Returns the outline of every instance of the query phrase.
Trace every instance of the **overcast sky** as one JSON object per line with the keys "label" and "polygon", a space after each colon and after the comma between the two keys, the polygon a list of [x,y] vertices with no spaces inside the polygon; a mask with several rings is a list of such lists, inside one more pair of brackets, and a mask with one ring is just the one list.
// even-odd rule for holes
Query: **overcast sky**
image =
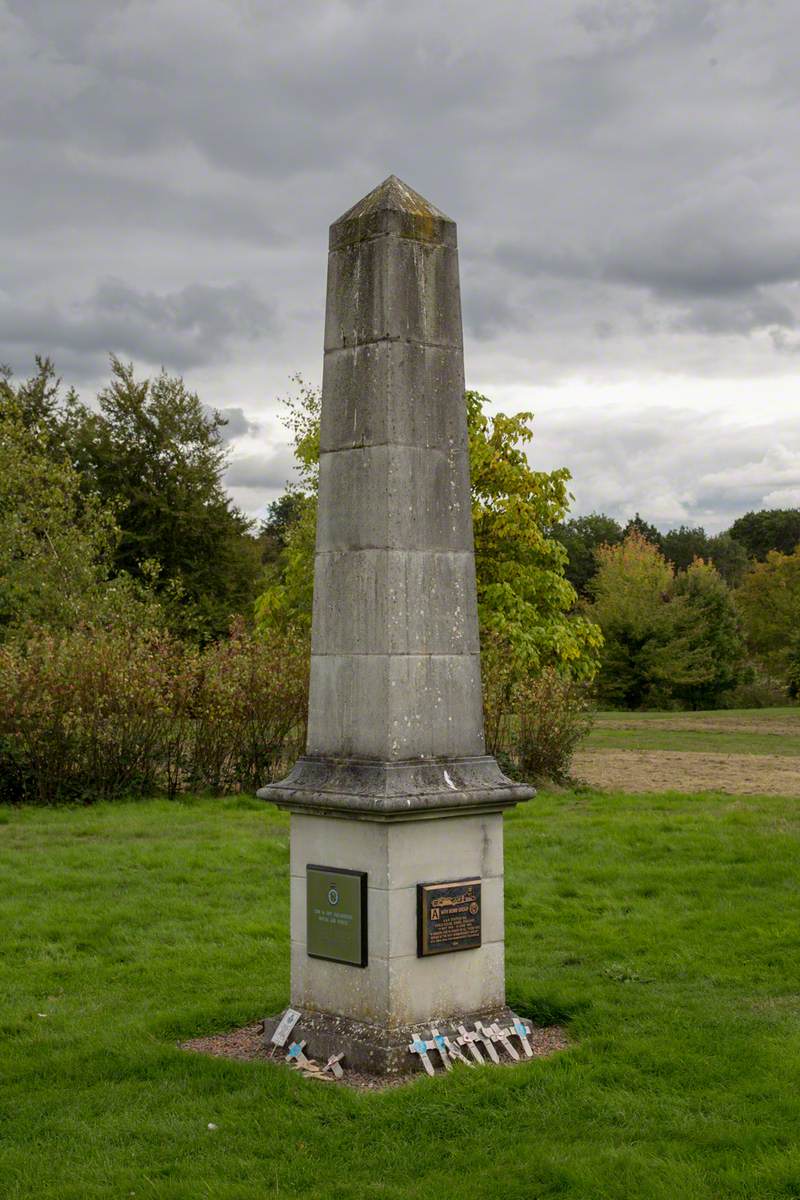
{"label": "overcast sky", "polygon": [[281,491],[292,469],[277,402],[298,370],[312,383],[320,380],[327,228],[331,221],[392,172],[459,222],[467,381],[506,411],[529,407],[535,414],[531,460],[536,467],[568,466],[573,473],[574,513],[602,510],[624,518],[637,510],[663,527],[699,522],[714,532],[754,506],[800,506],[800,73],[798,0],[459,0],[291,0],[0,0],[0,359],[26,376],[37,352],[52,355],[62,376],[90,398],[108,375],[108,352],[133,360],[142,371],[178,371],[207,404],[229,411],[233,462],[227,479],[237,503],[254,514]]}

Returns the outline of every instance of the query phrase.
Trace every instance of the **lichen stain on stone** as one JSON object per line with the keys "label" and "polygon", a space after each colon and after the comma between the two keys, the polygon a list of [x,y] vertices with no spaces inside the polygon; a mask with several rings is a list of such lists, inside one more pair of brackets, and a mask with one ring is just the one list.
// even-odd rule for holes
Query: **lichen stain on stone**
{"label": "lichen stain on stone", "polygon": [[379,227],[375,220],[380,212],[397,213],[400,217],[397,229],[390,230],[401,237],[426,242],[440,242],[443,226],[454,224],[442,212],[397,177],[392,174],[333,223],[337,246],[342,247],[390,231]]}

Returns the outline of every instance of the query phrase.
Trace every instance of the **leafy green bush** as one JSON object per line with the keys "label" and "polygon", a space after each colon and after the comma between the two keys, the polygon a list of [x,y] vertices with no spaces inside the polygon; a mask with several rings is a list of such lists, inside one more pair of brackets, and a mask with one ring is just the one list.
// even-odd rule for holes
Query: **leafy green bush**
{"label": "leafy green bush", "polygon": [[499,758],[502,767],[515,778],[550,780],[561,783],[569,779],[571,762],[577,745],[589,732],[592,722],[587,686],[562,675],[553,667],[522,674],[503,641],[490,635],[484,639],[481,663],[487,750]]}
{"label": "leafy green bush", "polygon": [[194,790],[206,788],[218,793],[245,788],[253,789],[276,776],[301,752],[305,741],[309,651],[305,637],[292,630],[258,638],[246,632],[243,626],[233,628],[230,639],[213,644],[197,657],[198,679],[192,710],[193,720],[192,758],[187,771],[189,786]]}
{"label": "leafy green bush", "polygon": [[44,803],[152,792],[158,787],[158,768],[170,730],[169,681],[181,653],[174,643],[157,635],[82,628],[64,633],[39,632],[26,640],[0,647],[0,736],[2,740],[2,775],[21,791],[17,798]]}
{"label": "leafy green bush", "polygon": [[40,632],[0,647],[0,799],[53,803],[208,789],[214,791],[252,788],[272,777],[297,752],[305,733],[307,652],[304,642],[288,634],[265,642],[236,627],[229,640],[199,651],[162,632],[83,627],[64,633]]}
{"label": "leafy green bush", "polygon": [[730,709],[753,709],[779,707],[787,705],[787,688],[759,671],[751,670],[746,678],[724,697],[723,707]]}
{"label": "leafy green bush", "polygon": [[620,545],[600,547],[596,553],[599,568],[589,587],[595,599],[586,610],[603,631],[604,643],[597,685],[598,701],[605,706],[626,709],[685,707],[693,709],[719,707],[725,694],[738,684],[744,667],[742,638],[731,592],[714,566],[696,558],[685,571],[676,572],[655,546],[634,529]]}
{"label": "leafy green bush", "polygon": [[515,717],[509,748],[512,757],[525,777],[562,783],[569,780],[572,759],[577,745],[590,731],[592,719],[585,687],[560,675],[552,668],[546,668],[539,674],[516,685],[513,698]]}

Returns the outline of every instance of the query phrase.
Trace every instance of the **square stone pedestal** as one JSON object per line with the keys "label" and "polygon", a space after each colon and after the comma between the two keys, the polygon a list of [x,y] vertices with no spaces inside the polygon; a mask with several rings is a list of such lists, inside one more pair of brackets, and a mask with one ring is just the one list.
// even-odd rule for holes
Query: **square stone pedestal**
{"label": "square stone pedestal", "polygon": [[[291,1006],[305,1014],[304,1030],[315,1023],[318,1038],[330,1029],[339,1030],[341,1040],[360,1039],[373,1047],[408,1046],[409,1028],[469,1016],[490,1016],[504,1011],[503,824],[502,812],[387,821],[295,813],[291,817]],[[307,945],[307,868],[311,865],[329,869],[367,872],[367,963],[364,967],[309,956]],[[438,954],[418,956],[418,885],[466,880],[481,880],[481,946]],[[386,1070],[371,1051],[362,1064],[363,1055],[352,1044],[349,1048],[350,1064]],[[395,1069],[403,1069],[403,1056],[390,1056]]]}

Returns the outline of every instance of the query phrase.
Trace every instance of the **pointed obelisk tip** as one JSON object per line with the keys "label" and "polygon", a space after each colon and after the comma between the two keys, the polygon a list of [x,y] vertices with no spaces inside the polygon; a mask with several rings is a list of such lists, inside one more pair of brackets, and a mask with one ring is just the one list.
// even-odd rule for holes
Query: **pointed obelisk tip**
{"label": "pointed obelisk tip", "polygon": [[349,209],[332,224],[330,230],[330,248],[335,249],[347,244],[383,234],[393,233],[421,241],[455,243],[455,223],[434,205],[396,176],[392,174]]}

